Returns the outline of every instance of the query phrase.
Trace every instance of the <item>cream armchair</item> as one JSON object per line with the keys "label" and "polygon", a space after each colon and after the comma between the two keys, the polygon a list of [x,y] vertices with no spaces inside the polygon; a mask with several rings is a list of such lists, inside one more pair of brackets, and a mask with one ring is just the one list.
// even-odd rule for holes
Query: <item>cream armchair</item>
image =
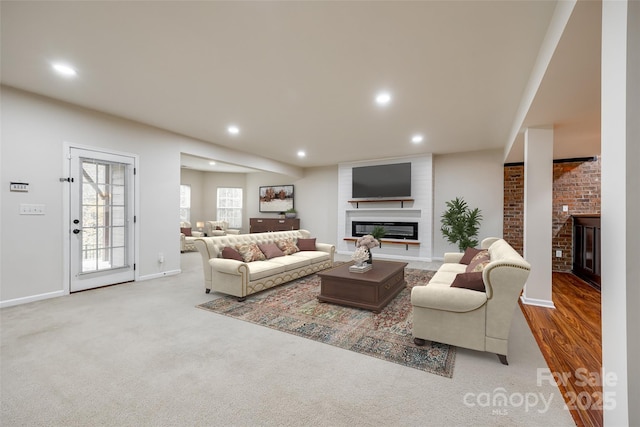
{"label": "cream armchair", "polygon": [[458,262],[462,259],[463,253],[445,253],[445,261],[427,285],[413,287],[411,295],[413,313],[413,328],[414,342],[418,345],[424,345],[426,340],[448,344],[476,350],[496,353],[503,364],[507,365],[508,341],[511,323],[518,299],[530,272],[530,265],[503,239],[490,238],[483,240],[481,249],[488,249],[489,259],[481,270],[484,292],[462,287],[451,286],[458,274],[465,273],[467,266]]}
{"label": "cream armchair", "polygon": [[205,233],[198,231],[192,230],[191,223],[189,222],[180,222],[180,249],[181,253],[188,251],[193,251],[197,250],[194,244],[194,240],[199,237],[203,237]]}
{"label": "cream armchair", "polygon": [[206,236],[210,237],[217,236],[223,236],[229,234],[239,234],[240,230],[234,229],[228,229],[228,221],[205,221],[205,231]]}

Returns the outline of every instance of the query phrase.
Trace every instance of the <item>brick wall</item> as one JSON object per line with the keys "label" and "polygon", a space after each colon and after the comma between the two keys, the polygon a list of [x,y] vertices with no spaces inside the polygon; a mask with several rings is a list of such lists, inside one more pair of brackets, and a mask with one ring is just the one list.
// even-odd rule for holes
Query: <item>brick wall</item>
{"label": "brick wall", "polygon": [[504,185],[503,238],[518,252],[523,256],[523,226],[524,198],[524,165],[504,166]]}
{"label": "brick wall", "polygon": [[[599,156],[594,161],[583,161],[557,162],[553,164],[552,241],[552,249],[550,255],[552,259],[552,270],[557,271],[571,271],[572,265],[572,214],[600,213],[601,194],[600,190],[601,160]],[[504,173],[504,238],[517,250],[522,254],[523,248],[524,173],[524,165],[505,165]],[[562,251],[562,257],[554,256],[557,249]],[[563,211],[563,206],[567,206],[568,211]]]}

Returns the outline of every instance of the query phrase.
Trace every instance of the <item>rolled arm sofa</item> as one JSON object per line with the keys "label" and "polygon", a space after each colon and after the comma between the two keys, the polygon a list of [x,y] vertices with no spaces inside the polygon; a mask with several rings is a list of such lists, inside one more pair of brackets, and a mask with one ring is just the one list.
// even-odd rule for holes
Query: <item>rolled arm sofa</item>
{"label": "rolled arm sofa", "polygon": [[[309,230],[293,230],[276,232],[244,234],[209,237],[200,237],[195,240],[195,245],[202,257],[204,272],[205,293],[214,291],[234,296],[241,300],[252,294],[296,279],[332,267],[334,262],[335,246],[330,244],[313,242]],[[293,253],[273,256],[266,259],[247,262],[243,260],[222,257],[224,252],[226,257],[226,248],[236,249],[240,246],[253,244],[260,245],[279,244],[286,241],[299,245],[304,239],[305,245],[304,250],[298,250]]]}
{"label": "rolled arm sofa", "polygon": [[[443,264],[427,285],[413,287],[411,295],[414,343],[424,346],[425,340],[438,342],[476,350],[496,353],[503,364],[507,365],[508,339],[513,315],[521,292],[530,272],[530,265],[505,240],[497,238],[487,238],[482,241],[480,249],[486,249],[484,261],[473,264],[462,263],[465,253],[446,253]],[[465,284],[465,276],[473,276],[467,273],[475,273],[477,277],[481,277],[480,289]],[[474,267],[474,271],[469,271],[469,267]]]}

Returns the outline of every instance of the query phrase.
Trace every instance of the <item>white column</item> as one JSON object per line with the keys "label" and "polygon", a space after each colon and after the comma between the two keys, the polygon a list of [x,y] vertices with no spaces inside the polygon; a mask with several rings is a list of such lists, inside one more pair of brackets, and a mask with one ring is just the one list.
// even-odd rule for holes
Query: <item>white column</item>
{"label": "white column", "polygon": [[524,257],[531,265],[531,272],[525,285],[521,299],[524,304],[555,308],[552,299],[552,201],[553,193],[552,189],[553,181],[553,129],[536,129],[530,128],[525,131],[524,209],[524,231],[523,235]]}
{"label": "white column", "polygon": [[605,426],[640,425],[640,369],[637,362],[640,358],[640,334],[638,330],[640,323],[640,188],[640,174],[638,164],[640,160],[640,128],[638,122],[640,108],[640,2],[623,0],[617,1],[604,0],[602,14],[601,138],[602,158],[601,248],[602,290],[603,398]]}

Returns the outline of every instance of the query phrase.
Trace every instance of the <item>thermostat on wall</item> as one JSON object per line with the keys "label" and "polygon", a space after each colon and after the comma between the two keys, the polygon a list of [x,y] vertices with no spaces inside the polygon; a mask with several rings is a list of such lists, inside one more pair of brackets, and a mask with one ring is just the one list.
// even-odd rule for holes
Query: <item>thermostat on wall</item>
{"label": "thermostat on wall", "polygon": [[28,183],[18,182],[11,182],[10,185],[10,191],[15,192],[28,192],[29,185]]}

